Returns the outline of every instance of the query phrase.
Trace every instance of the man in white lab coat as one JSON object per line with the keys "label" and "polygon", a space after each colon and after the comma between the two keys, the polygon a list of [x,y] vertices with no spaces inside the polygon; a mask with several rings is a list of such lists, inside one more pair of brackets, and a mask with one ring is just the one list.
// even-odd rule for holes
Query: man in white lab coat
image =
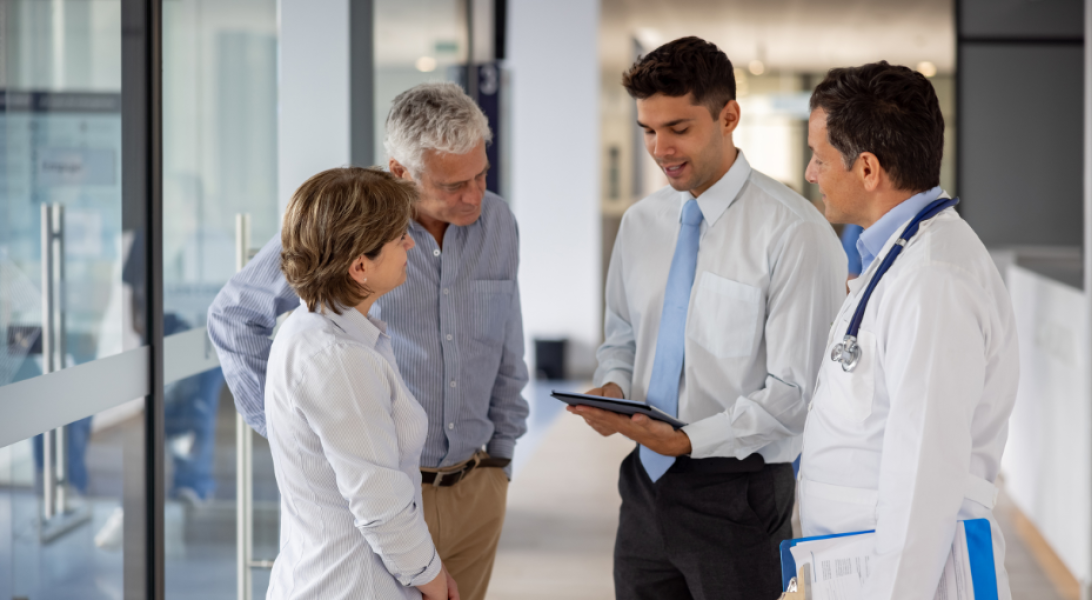
{"label": "man in white lab coat", "polygon": [[992,515],[997,477],[1018,382],[1017,341],[1010,299],[997,270],[981,240],[952,207],[923,222],[878,283],[867,301],[856,337],[860,353],[855,367],[843,368],[841,344],[860,302],[907,225],[926,207],[948,196],[939,186],[944,126],[936,95],[928,79],[910,69],[881,62],[854,68],[833,69],[812,95],[808,139],[813,155],[805,175],[822,191],[830,221],[864,227],[858,246],[863,268],[831,328],[805,430],[798,488],[803,534],[809,536],[876,529],[876,540],[862,597],[873,600],[933,598],[953,542],[958,521],[985,517],[991,524],[999,599],[1011,597],[1004,562],[1004,541]]}

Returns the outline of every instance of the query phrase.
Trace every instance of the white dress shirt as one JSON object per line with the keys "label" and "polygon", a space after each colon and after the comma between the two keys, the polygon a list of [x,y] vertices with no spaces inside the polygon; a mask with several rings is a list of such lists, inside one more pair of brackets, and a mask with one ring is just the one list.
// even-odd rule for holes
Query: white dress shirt
{"label": "white dress shirt", "polygon": [[342,312],[310,313],[302,303],[277,333],[270,353],[265,394],[266,421],[281,500],[281,548],[273,568],[267,598],[271,600],[306,599],[421,598],[416,587],[436,577],[442,567],[422,514],[419,460],[427,430],[426,413],[406,388],[398,371],[384,322],[366,317],[354,308]]}
{"label": "white dress shirt", "polygon": [[[752,169],[741,151],[728,173],[697,199],[703,214],[695,279],[688,308],[684,368],[680,383],[678,418],[690,424],[683,429],[690,438],[693,458],[720,457],[743,458],[758,451],[768,463],[789,463],[797,457],[808,404],[830,323],[845,295],[846,259],[831,226],[809,202],[776,181]],[[599,349],[595,384],[617,383],[627,398],[645,402],[653,366],[664,292],[679,230],[682,205],[694,196],[666,187],[633,205],[624,215],[612,255],[606,286],[605,341]]]}
{"label": "white dress shirt", "polygon": [[[924,223],[876,287],[867,306],[857,339],[862,351],[858,366],[849,373],[829,357],[835,344],[841,342],[862,295],[883,259],[876,259],[859,278],[849,283],[851,290],[829,334],[814,399],[806,424],[798,490],[803,534],[809,536],[876,529],[877,538],[863,597],[876,600],[933,598],[953,542],[957,520],[984,518],[991,520],[999,598],[1009,599],[1008,579],[1004,567],[1004,540],[992,514],[996,479],[1017,387],[1019,366],[1014,318],[1008,293],[986,248],[953,208]],[[890,236],[878,256],[886,256],[909,221],[908,216]]]}

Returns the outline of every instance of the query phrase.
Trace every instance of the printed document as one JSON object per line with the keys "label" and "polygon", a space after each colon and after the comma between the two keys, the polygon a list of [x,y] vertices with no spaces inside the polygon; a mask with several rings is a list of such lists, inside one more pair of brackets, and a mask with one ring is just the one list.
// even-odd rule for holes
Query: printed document
{"label": "printed document", "polygon": [[[872,575],[871,565],[876,535],[873,531],[863,534],[801,542],[790,549],[798,569],[810,564],[811,583],[811,600],[864,600],[863,593],[864,582]],[[944,568],[934,600],[974,600],[971,570],[964,527],[960,526],[956,528],[956,536]]]}

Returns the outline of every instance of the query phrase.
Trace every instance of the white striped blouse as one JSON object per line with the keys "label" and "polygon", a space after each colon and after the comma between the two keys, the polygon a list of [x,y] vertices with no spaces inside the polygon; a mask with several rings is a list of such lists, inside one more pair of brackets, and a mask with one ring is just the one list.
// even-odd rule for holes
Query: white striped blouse
{"label": "white striped blouse", "polygon": [[401,380],[384,323],[347,308],[343,313],[309,313],[304,305],[287,319],[271,347],[265,396],[267,426],[281,500],[281,552],[274,563],[267,600],[312,599],[421,598],[415,586],[431,581],[442,568],[422,514],[419,462],[427,431],[426,414]]}

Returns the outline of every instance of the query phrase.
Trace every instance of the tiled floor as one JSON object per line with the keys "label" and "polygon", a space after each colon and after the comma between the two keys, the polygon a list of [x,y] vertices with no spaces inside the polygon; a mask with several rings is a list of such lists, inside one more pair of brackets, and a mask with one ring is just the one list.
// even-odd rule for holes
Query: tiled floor
{"label": "tiled floor", "polygon": [[[500,544],[488,600],[536,600],[540,599],[599,600],[612,598],[611,555],[620,501],[616,489],[618,464],[634,446],[619,435],[604,439],[589,429],[576,417],[562,413],[543,435],[533,454],[525,460],[510,488],[507,520]],[[1013,505],[1002,496],[996,513],[1007,542],[1006,564],[1010,575],[1014,600],[1077,600],[1059,595],[1026,545],[1015,532]]]}

